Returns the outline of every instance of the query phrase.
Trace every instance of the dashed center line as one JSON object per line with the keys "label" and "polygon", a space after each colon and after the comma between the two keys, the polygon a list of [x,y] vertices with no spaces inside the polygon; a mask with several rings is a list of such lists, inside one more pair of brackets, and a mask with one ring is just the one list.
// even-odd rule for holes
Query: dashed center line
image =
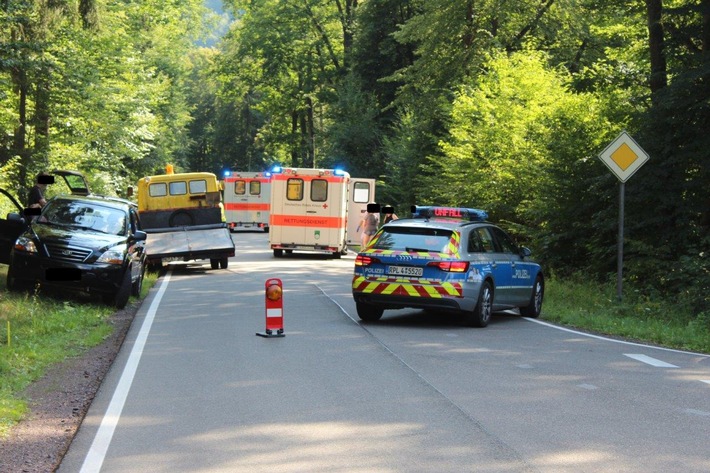
{"label": "dashed center line", "polygon": [[678,368],[678,366],[671,364],[665,362],[642,354],[624,354],[628,357],[647,364],[655,367],[670,368]]}

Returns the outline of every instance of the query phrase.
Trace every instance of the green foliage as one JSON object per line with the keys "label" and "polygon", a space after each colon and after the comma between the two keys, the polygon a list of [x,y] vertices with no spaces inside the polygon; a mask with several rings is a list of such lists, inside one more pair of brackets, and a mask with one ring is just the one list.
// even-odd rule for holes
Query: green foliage
{"label": "green foliage", "polygon": [[710,318],[707,312],[696,314],[688,307],[673,300],[664,300],[636,291],[627,293],[620,303],[616,298],[616,288],[613,282],[594,283],[579,274],[566,279],[547,278],[542,318],[552,322],[608,335],[680,349],[710,354]]}
{"label": "green foliage", "polygon": [[[99,344],[111,334],[113,327],[109,320],[115,309],[106,306],[94,304],[85,297],[53,298],[51,294],[39,293],[9,293],[4,286],[7,269],[6,265],[0,265],[0,318],[0,438],[6,435],[9,428],[20,420],[27,413],[27,401],[22,398],[22,392],[28,385],[42,376],[51,365],[80,354],[90,348]],[[157,279],[157,273],[147,272],[140,297],[144,298]]]}
{"label": "green foliage", "polygon": [[[0,129],[7,130],[1,140],[5,145],[0,148],[0,171],[11,180],[10,186],[21,198],[37,171],[59,168],[79,169],[92,178],[95,190],[117,195],[140,177],[162,167],[167,161],[180,161],[186,142],[186,127],[191,117],[182,84],[190,69],[182,57],[191,49],[204,19],[204,8],[199,0],[185,2],[125,2],[97,10],[88,8],[82,22],[77,21],[76,11],[70,8],[44,9],[44,2],[22,2],[29,8],[8,10],[6,28],[0,32],[9,41],[0,52]],[[25,36],[18,42],[18,31]]]}

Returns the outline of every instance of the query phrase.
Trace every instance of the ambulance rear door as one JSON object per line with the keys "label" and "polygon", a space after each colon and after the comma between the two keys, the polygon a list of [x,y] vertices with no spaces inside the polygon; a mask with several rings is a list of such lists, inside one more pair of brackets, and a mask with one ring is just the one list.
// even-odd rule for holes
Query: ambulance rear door
{"label": "ambulance rear door", "polygon": [[280,256],[283,251],[303,250],[331,253],[337,257],[346,251],[346,218],[349,175],[345,173],[338,175],[332,170],[296,168],[287,168],[272,177],[270,232],[270,243],[275,255]]}
{"label": "ambulance rear door", "polygon": [[357,232],[357,227],[361,219],[367,212],[367,204],[370,202],[376,202],[375,197],[375,179],[359,178],[351,178],[349,183],[348,202],[347,233],[347,245],[360,246],[360,233]]}

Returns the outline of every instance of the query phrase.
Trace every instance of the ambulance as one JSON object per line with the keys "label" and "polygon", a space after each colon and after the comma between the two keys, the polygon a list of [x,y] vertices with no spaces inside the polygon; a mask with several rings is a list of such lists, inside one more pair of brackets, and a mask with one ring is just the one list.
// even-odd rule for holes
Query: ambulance
{"label": "ambulance", "polygon": [[374,200],[374,187],[375,183],[373,179],[353,179],[347,172],[335,169],[283,168],[276,167],[272,170],[271,185],[271,204],[269,242],[275,257],[282,257],[284,252],[303,251],[333,254],[336,259],[347,253],[348,242],[358,240],[355,229],[361,217],[361,211],[367,207],[367,203]]}
{"label": "ambulance", "polygon": [[237,172],[226,176],[223,181],[225,214],[227,223],[231,232],[238,228],[251,229],[262,229],[269,233],[271,186],[271,172]]}

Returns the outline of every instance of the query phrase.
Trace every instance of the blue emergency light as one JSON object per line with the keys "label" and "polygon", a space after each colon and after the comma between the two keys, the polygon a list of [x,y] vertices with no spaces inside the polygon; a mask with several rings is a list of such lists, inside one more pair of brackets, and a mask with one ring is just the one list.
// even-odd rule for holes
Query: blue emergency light
{"label": "blue emergency light", "polygon": [[275,174],[281,173],[283,170],[283,168],[279,165],[274,165],[271,170],[272,173]]}
{"label": "blue emergency light", "polygon": [[411,206],[412,218],[441,219],[454,219],[472,221],[486,221],[488,217],[487,212],[483,210],[470,208],[451,207],[431,206],[415,206]]}
{"label": "blue emergency light", "polygon": [[345,175],[345,171],[343,169],[337,168],[334,170],[334,174],[337,176],[343,176]]}

